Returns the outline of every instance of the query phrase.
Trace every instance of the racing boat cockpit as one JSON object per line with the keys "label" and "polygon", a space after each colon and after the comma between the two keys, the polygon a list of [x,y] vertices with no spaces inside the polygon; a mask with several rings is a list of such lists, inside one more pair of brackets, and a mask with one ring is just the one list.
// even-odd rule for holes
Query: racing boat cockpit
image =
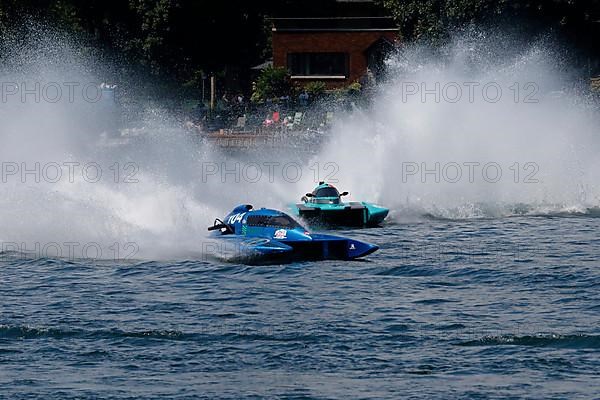
{"label": "racing boat cockpit", "polygon": [[320,184],[312,193],[308,193],[302,198],[302,202],[303,201],[315,204],[340,204],[341,202],[340,198],[348,194],[347,192],[340,193],[334,186],[320,182]]}

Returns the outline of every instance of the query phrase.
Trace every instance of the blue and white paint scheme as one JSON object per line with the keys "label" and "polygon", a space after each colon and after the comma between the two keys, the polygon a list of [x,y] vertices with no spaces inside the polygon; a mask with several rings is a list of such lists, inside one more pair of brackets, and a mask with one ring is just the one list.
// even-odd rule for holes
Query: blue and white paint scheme
{"label": "blue and white paint scheme", "polygon": [[262,208],[255,211],[251,205],[240,205],[234,209],[222,220],[217,219],[208,230],[212,232],[212,237],[228,241],[238,249],[241,255],[272,257],[295,260],[333,259],[350,260],[363,257],[378,250],[378,246],[356,240],[338,236],[310,232],[290,216],[278,210]]}

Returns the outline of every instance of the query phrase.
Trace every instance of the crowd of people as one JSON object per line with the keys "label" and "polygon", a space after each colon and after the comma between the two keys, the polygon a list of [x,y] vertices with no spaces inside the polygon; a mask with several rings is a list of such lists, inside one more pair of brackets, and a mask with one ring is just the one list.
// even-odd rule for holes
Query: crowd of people
{"label": "crowd of people", "polygon": [[259,131],[265,129],[269,129],[292,126],[298,114],[305,115],[313,104],[315,100],[305,89],[295,97],[285,95],[278,98],[268,99],[263,103],[253,103],[240,93],[231,96],[227,91],[219,98],[212,113],[207,103],[199,102],[193,110],[186,122],[186,127],[205,132],[210,132],[228,129],[247,131]]}

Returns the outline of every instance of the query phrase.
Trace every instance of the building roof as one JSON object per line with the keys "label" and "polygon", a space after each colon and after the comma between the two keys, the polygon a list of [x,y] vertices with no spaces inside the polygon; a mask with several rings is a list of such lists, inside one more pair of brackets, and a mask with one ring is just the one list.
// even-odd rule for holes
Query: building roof
{"label": "building roof", "polygon": [[303,0],[281,0],[281,5],[274,9],[272,16],[278,18],[324,18],[347,17],[385,17],[389,16],[389,11],[379,3],[371,0]]}
{"label": "building roof", "polygon": [[319,32],[342,31],[398,31],[397,26],[392,17],[321,17],[319,18],[276,18],[272,19],[274,32]]}
{"label": "building roof", "polygon": [[273,60],[268,60],[264,62],[251,68],[253,70],[263,70],[273,66]]}

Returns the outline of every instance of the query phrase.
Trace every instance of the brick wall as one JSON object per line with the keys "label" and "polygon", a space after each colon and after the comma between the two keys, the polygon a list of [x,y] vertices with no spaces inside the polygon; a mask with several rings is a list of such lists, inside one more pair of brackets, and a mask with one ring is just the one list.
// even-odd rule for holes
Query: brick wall
{"label": "brick wall", "polygon": [[[277,67],[287,67],[287,53],[320,52],[338,52],[349,53],[349,75],[346,80],[335,80],[325,81],[330,88],[344,86],[359,80],[366,73],[367,63],[366,50],[381,37],[385,37],[394,42],[398,40],[396,32],[386,31],[346,32],[279,32],[275,31],[272,38],[273,54],[273,64]],[[298,83],[305,83],[308,81],[303,79]]]}

